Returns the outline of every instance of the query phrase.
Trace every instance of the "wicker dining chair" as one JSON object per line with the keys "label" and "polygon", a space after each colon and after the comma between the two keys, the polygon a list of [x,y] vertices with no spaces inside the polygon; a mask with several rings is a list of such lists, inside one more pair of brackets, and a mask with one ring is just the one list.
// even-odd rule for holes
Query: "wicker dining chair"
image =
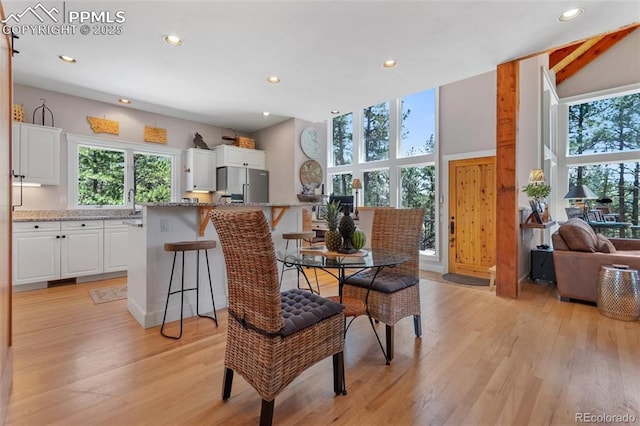
{"label": "wicker dining chair", "polygon": [[277,264],[270,228],[262,210],[231,211],[224,209],[215,209],[210,216],[219,236],[226,266],[228,289],[228,331],[224,362],[225,370],[221,399],[226,400],[230,397],[234,372],[240,374],[262,397],[260,425],[270,425],[272,421],[275,397],[295,378],[312,365],[329,356],[333,356],[334,393],[345,394],[343,349],[344,343],[344,318],[341,305],[306,291],[295,289],[280,293]]}
{"label": "wicker dining chair", "polygon": [[375,270],[365,270],[348,278],[343,288],[343,296],[358,298],[366,303],[370,316],[386,325],[386,352],[387,364],[393,359],[394,353],[393,333],[395,324],[402,318],[413,315],[415,333],[418,338],[422,335],[419,284],[419,245],[422,232],[425,209],[375,209],[371,234],[371,250],[385,250],[410,256],[409,261],[391,268],[386,268],[375,274]]}

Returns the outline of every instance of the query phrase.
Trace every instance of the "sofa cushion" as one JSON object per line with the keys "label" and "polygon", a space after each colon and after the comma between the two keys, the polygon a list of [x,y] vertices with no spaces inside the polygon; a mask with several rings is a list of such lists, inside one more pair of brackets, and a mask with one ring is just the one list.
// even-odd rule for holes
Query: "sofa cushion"
{"label": "sofa cushion", "polygon": [[377,275],[373,269],[369,269],[364,271],[359,272],[345,280],[345,284],[372,290],[384,293],[392,293],[420,283],[417,277],[395,273],[387,269],[380,271]]}
{"label": "sofa cushion", "polygon": [[597,234],[598,246],[598,251],[604,253],[616,253],[616,249],[612,242],[606,237],[601,234]]}
{"label": "sofa cushion", "polygon": [[598,240],[595,232],[583,219],[573,218],[561,225],[558,231],[569,248],[574,251],[593,252],[598,251]]}

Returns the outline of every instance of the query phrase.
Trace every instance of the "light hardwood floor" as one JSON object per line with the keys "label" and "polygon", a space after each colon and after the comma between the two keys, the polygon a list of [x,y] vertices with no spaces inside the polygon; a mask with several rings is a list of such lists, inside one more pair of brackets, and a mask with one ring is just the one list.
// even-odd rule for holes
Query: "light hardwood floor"
{"label": "light hardwood floor", "polygon": [[[426,273],[421,281],[423,338],[414,338],[412,318],[406,318],[396,325],[395,360],[387,367],[366,318],[357,318],[346,338],[345,359],[348,396],[334,396],[330,357],[305,372],[276,398],[274,425],[499,425],[575,424],[576,412],[603,415],[634,415],[640,424],[640,323],[621,322],[601,316],[595,307],[557,301],[554,287],[544,284],[525,284],[519,300],[499,298],[487,290],[441,283],[437,275]],[[7,420],[7,425],[230,425],[257,424],[261,400],[255,391],[237,375],[229,401],[221,401],[227,311],[220,311],[220,327],[216,330],[209,319],[186,319],[182,340],[176,341],[161,337],[158,326],[144,331],[127,311],[125,299],[94,306],[88,292],[90,288],[113,286],[126,281],[122,279],[57,287],[14,295],[14,337],[15,373]],[[322,275],[322,294],[335,294],[335,284]]]}

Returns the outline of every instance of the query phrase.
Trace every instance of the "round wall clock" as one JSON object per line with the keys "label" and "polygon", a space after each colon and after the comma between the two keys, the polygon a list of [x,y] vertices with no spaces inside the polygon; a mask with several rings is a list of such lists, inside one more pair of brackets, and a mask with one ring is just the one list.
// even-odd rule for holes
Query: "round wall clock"
{"label": "round wall clock", "polygon": [[300,141],[301,148],[304,154],[308,157],[314,159],[319,157],[321,153],[322,149],[322,144],[319,133],[316,129],[312,127],[308,127],[303,130]]}
{"label": "round wall clock", "polygon": [[313,160],[306,160],[302,165],[300,169],[300,179],[302,184],[306,186],[315,187],[319,187],[323,180],[323,173],[321,165],[317,161]]}

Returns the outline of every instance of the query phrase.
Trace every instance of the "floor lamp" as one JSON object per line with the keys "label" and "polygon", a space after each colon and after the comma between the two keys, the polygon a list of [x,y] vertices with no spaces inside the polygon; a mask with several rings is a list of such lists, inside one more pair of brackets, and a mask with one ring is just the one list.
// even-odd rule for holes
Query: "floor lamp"
{"label": "floor lamp", "polygon": [[359,212],[357,207],[358,203],[358,193],[361,188],[362,188],[362,184],[360,179],[356,178],[357,179],[353,179],[352,185],[352,189],[355,189],[356,195],[355,194],[354,205],[354,220],[359,220]]}

